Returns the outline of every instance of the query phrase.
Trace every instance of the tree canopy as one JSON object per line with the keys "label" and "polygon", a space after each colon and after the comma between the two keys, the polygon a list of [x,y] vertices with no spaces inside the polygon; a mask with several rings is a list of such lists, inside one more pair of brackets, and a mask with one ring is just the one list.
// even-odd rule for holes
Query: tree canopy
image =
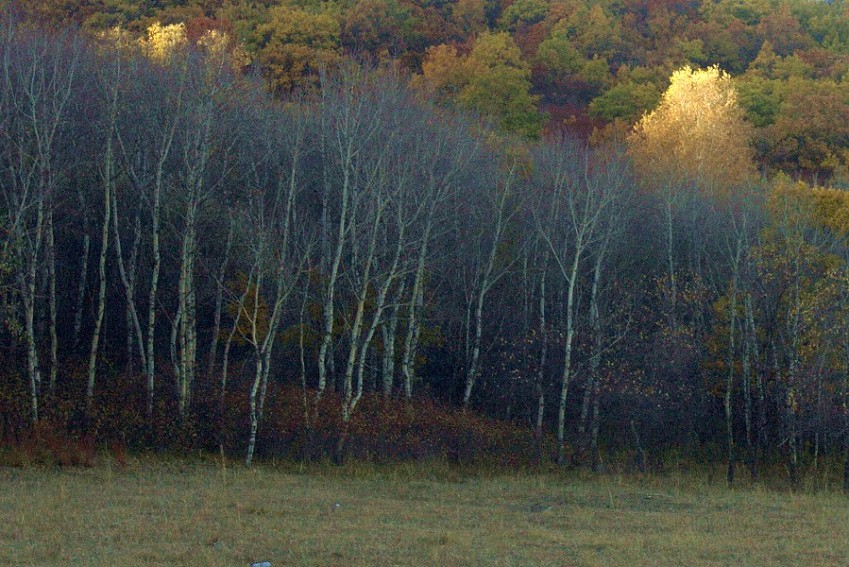
{"label": "tree canopy", "polygon": [[630,150],[638,169],[647,180],[672,178],[695,183],[710,195],[722,195],[753,181],[754,175],[752,152],[748,143],[750,127],[744,118],[744,113],[737,102],[737,93],[730,76],[716,66],[697,70],[686,66],[672,73],[669,87],[663,94],[657,108],[643,117],[636,125],[630,139]]}

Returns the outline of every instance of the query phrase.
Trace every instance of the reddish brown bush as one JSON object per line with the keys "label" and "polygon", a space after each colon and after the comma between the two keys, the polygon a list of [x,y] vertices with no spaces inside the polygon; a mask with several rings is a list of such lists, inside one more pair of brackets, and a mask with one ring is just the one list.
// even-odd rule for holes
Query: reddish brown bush
{"label": "reddish brown bush", "polygon": [[[67,371],[68,383],[57,389],[60,394],[43,400],[43,420],[34,427],[29,423],[28,408],[19,402],[26,399],[19,379],[0,384],[0,441],[16,457],[5,458],[18,464],[47,463],[63,466],[89,466],[93,461],[96,445],[106,446],[118,467],[126,466],[127,451],[145,449],[218,452],[221,447],[230,454],[240,455],[245,451],[249,426],[247,386],[234,380],[230,391],[221,397],[215,380],[199,380],[188,416],[180,418],[168,376],[159,378],[152,416],[148,417],[144,377],[120,375],[101,380],[90,413],[84,412],[83,367]],[[461,463],[495,462],[507,465],[520,465],[533,461],[538,453],[532,431],[455,408],[425,397],[412,400],[387,399],[377,394],[365,394],[347,427],[343,427],[340,398],[328,391],[316,405],[314,391],[304,392],[298,386],[271,384],[268,388],[258,446],[259,457],[314,460],[337,457],[337,445],[344,428],[346,457],[377,462],[416,461],[439,458]]]}
{"label": "reddish brown bush", "polygon": [[[496,462],[507,465],[529,464],[537,453],[535,440],[531,431],[442,404],[426,397],[412,400],[387,399],[377,393],[364,396],[348,427],[346,447],[347,456],[358,459],[380,462],[442,458],[461,463]],[[292,387],[285,387],[274,391],[269,410],[269,420],[264,427],[261,440],[266,452],[274,456],[292,458],[303,457],[312,458],[332,456],[342,427],[341,403],[334,395],[325,395],[317,409],[315,423],[305,424],[302,390]]]}

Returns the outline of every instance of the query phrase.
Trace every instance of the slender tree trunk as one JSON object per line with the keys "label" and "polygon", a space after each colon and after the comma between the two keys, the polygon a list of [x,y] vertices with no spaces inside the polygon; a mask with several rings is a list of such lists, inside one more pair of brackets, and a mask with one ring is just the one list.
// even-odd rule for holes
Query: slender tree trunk
{"label": "slender tree trunk", "polygon": [[98,267],[99,283],[98,300],[90,351],[87,387],[86,392],[86,414],[90,416],[93,403],[99,345],[106,305],[106,291],[108,283],[106,273],[113,202],[115,195],[115,183],[117,175],[115,144],[119,113],[121,68],[121,62],[117,57],[114,61],[114,76],[102,76],[103,86],[108,97],[108,121],[104,126],[106,133],[101,175],[103,184],[104,200],[104,213],[101,234],[101,247]]}
{"label": "slender tree trunk", "polygon": [[178,346],[178,372],[177,376],[178,388],[178,409],[181,420],[186,417],[189,409],[195,360],[194,343],[193,337],[195,326],[193,298],[194,298],[194,275],[196,220],[196,204],[194,195],[190,195],[186,213],[186,224],[181,252],[179,284],[178,289],[179,311],[181,315],[177,332]]}
{"label": "slender tree trunk", "polygon": [[[250,428],[246,466],[251,467],[253,460],[259,423],[262,419],[262,415],[264,402],[265,386],[267,379],[268,368],[266,363],[271,361],[264,356],[266,345],[273,344],[275,331],[272,327],[273,322],[269,320],[269,327],[264,338],[259,337],[258,321],[261,302],[260,292],[263,282],[262,267],[258,267],[257,276],[253,286],[253,296],[251,300],[253,307],[253,312],[250,316],[251,330],[248,340],[254,345],[256,362],[254,379],[249,396],[250,416]],[[252,282],[248,280],[246,284],[246,289],[251,289]],[[257,256],[258,261],[262,256],[262,250]],[[258,393],[262,392],[258,402]]]}
{"label": "slender tree trunk", "polygon": [[[359,262],[362,268],[356,293],[357,300],[355,316],[348,335],[348,340],[350,344],[345,372],[342,409],[342,430],[339,435],[336,454],[337,462],[343,462],[345,455],[345,443],[347,438],[350,419],[363,395],[365,363],[368,359],[369,351],[377,330],[382,324],[390,290],[398,279],[400,262],[406,243],[406,225],[402,208],[404,184],[404,177],[396,181],[396,193],[390,197],[382,193],[383,189],[380,185],[371,189],[374,193],[373,212],[367,223],[371,228]],[[380,272],[380,252],[378,248],[379,238],[385,222],[384,215],[386,209],[393,200],[392,196],[396,202],[397,224],[398,232],[395,236],[395,246],[391,253],[391,263]],[[367,324],[366,320],[367,302],[370,296],[370,290],[377,288],[373,303],[373,311]],[[351,242],[358,244],[355,233]],[[352,383],[356,372],[356,384]],[[381,275],[383,280],[377,285]],[[357,226],[352,222],[351,226]]]}
{"label": "slender tree trunk", "polygon": [[[336,459],[339,464],[344,463],[345,449],[350,419],[363,393],[363,369],[369,345],[380,322],[387,292],[394,279],[395,271],[400,253],[402,238],[398,242],[398,249],[392,269],[381,287],[376,300],[375,311],[370,325],[365,329],[365,314],[371,279],[371,273],[375,259],[378,227],[381,223],[381,206],[374,219],[372,231],[365,258],[355,315],[349,334],[350,345],[344,375],[342,413],[342,428],[337,442]],[[364,329],[366,333],[365,340],[360,340]],[[355,371],[357,379],[355,387],[354,380]]]}
{"label": "slender tree trunk", "polygon": [[747,459],[751,477],[754,481],[758,476],[757,456],[754,440],[752,417],[752,402],[751,383],[753,352],[754,347],[753,342],[754,337],[749,331],[749,314],[751,310],[751,294],[747,293],[744,300],[745,320],[742,325],[742,338],[744,342],[742,356],[744,411],[744,415],[747,455]]}
{"label": "slender tree trunk", "polygon": [[474,304],[474,332],[470,351],[470,355],[467,359],[467,368],[462,406],[464,410],[469,406],[473,388],[480,372],[480,356],[482,344],[483,318],[484,305],[488,294],[499,278],[507,271],[502,268],[497,274],[495,265],[498,250],[501,244],[510,215],[507,209],[508,201],[512,188],[512,178],[516,171],[511,171],[504,174],[506,178],[502,181],[504,187],[498,187],[499,192],[495,206],[492,237],[484,268],[479,274],[480,280],[476,281],[475,300],[469,304]]}
{"label": "slender tree trunk", "polygon": [[225,341],[222,359],[222,364],[220,384],[220,398],[223,400],[226,394],[227,388],[229,365],[229,355],[233,339],[238,326],[238,318],[234,323],[228,336]]}
{"label": "slender tree trunk", "polygon": [[788,445],[788,467],[791,485],[794,490],[798,489],[800,482],[798,468],[798,425],[797,421],[798,401],[795,384],[799,378],[801,334],[801,277],[801,249],[796,249],[794,257],[794,282],[792,288],[792,299],[791,310],[789,314],[789,327],[790,345],[787,389],[785,399],[785,408],[787,425]]}
{"label": "slender tree trunk", "polygon": [[[129,259],[129,267],[127,271],[127,295],[133,299],[127,302],[126,309],[126,321],[128,373],[134,377],[136,373],[133,354],[134,343],[138,342],[139,355],[142,373],[146,368],[146,363],[142,328],[135,299],[135,291],[138,255],[141,242],[141,210],[139,206],[136,211],[133,227],[133,242]],[[117,219],[117,205],[115,211],[115,219]],[[120,233],[116,230],[116,240]],[[135,339],[132,337],[135,332]]]}
{"label": "slender tree trunk", "polygon": [[226,393],[228,379],[229,355],[234,337],[238,331],[240,319],[243,312],[247,297],[250,292],[250,287],[249,282],[253,280],[255,265],[247,278],[247,282],[244,289],[240,295],[239,300],[236,306],[235,314],[233,323],[224,344],[224,349],[222,359],[222,364],[220,384],[220,397],[222,401]]}
{"label": "slender tree trunk", "polygon": [[153,414],[155,391],[155,335],[159,276],[161,267],[160,240],[160,228],[161,200],[163,168],[164,164],[160,163],[153,191],[153,199],[151,215],[152,219],[152,234],[151,247],[153,262],[148,303],[146,354],[147,366],[146,370],[147,378],[147,414],[148,420],[152,420]]}
{"label": "slender tree trunk", "polygon": [[[352,404],[355,397],[353,378],[356,367],[357,357],[360,346],[360,336],[362,331],[366,296],[366,292],[363,292],[358,300],[355,317],[350,332],[350,345],[344,375],[342,390],[343,395],[342,410],[342,421],[341,430],[337,442],[335,457],[337,464],[342,464],[344,460],[345,443],[347,438],[349,423],[353,411]],[[364,280],[368,281],[369,270],[367,265]]]}
{"label": "slender tree trunk", "polygon": [[730,304],[730,315],[728,335],[727,369],[726,388],[724,399],[724,405],[726,421],[727,465],[726,481],[729,486],[733,486],[735,470],[735,446],[733,428],[733,414],[732,399],[734,383],[734,371],[736,347],[737,301],[737,270],[735,265],[732,281]]}
{"label": "slender tree trunk", "polygon": [[33,423],[37,422],[40,416],[39,409],[39,404],[41,385],[41,373],[39,364],[35,333],[36,287],[38,260],[44,229],[44,202],[42,197],[37,203],[37,208],[35,236],[30,255],[24,287],[25,329],[27,345],[27,360],[30,385],[31,411],[31,418]]}
{"label": "slender tree trunk", "polygon": [[164,131],[158,145],[159,151],[156,162],[151,200],[151,246],[152,262],[148,303],[146,348],[147,404],[147,415],[149,422],[153,416],[155,393],[156,359],[155,357],[157,306],[161,265],[161,215],[163,192],[165,187],[166,171],[166,166],[180,121],[180,110],[183,105],[183,95],[186,88],[185,73],[181,78],[175,102],[175,106],[170,126]]}
{"label": "slender tree trunk", "polygon": [[787,427],[788,457],[788,469],[790,480],[792,490],[798,489],[800,482],[798,468],[798,438],[796,408],[797,403],[795,390],[792,386],[788,388],[785,399],[785,408]]}
{"label": "slender tree trunk", "polygon": [[[761,366],[756,364],[755,375],[757,399],[757,454],[764,454],[768,449],[767,423],[766,404],[766,394],[762,366],[765,368],[768,360],[764,360]],[[750,332],[752,335],[752,340],[756,341],[756,330],[753,312],[750,308],[748,316],[749,318]],[[768,355],[766,353],[762,355],[765,359]]]}
{"label": "slender tree trunk", "polygon": [[95,320],[89,358],[88,380],[86,391],[86,413],[90,414],[92,407],[94,392],[99,342],[105,310],[107,281],[106,274],[106,264],[109,245],[109,238],[112,207],[112,200],[114,173],[114,157],[112,149],[112,137],[111,132],[107,140],[103,175],[104,185],[104,216],[101,237],[101,248],[99,262],[99,281],[98,304]]}
{"label": "slender tree trunk", "polygon": [[88,274],[88,265],[90,250],[89,220],[87,207],[81,189],[80,194],[80,205],[83,215],[83,248],[81,260],[79,281],[74,314],[74,323],[72,339],[75,350],[79,343],[83,316]]}
{"label": "slender tree trunk", "polygon": [[582,243],[578,240],[568,281],[568,288],[566,302],[566,331],[564,353],[563,371],[561,377],[561,386],[558,409],[558,427],[557,431],[558,449],[557,460],[558,464],[566,463],[565,430],[565,413],[570,383],[572,376],[572,352],[575,329],[574,315],[575,307],[575,292],[582,249]]}
{"label": "slender tree trunk", "polygon": [[257,394],[260,386],[261,378],[264,372],[262,359],[258,359],[256,363],[256,378],[253,383],[249,398],[250,420],[250,430],[246,461],[245,463],[247,467],[251,467],[252,465],[256,444],[256,439],[259,421],[257,406]]}
{"label": "slender tree trunk", "polygon": [[51,207],[47,213],[47,260],[49,287],[50,344],[50,352],[51,362],[49,382],[49,391],[52,397],[55,393],[58,368],[58,346],[57,323],[56,278],[56,254],[54,236],[53,212]]}
{"label": "slender tree trunk", "polygon": [[466,377],[463,399],[463,409],[468,408],[471,399],[472,391],[479,373],[479,362],[482,338],[483,318],[483,308],[488,289],[484,285],[479,292],[475,302],[474,317],[474,334],[469,365],[467,372]]}
{"label": "slender tree trunk", "polygon": [[593,472],[600,472],[602,469],[598,442],[600,423],[600,394],[601,380],[599,376],[594,383],[593,406],[593,411],[591,421],[591,431],[590,448],[592,468]]}
{"label": "slender tree trunk", "polygon": [[298,336],[299,358],[300,377],[302,392],[303,413],[304,425],[304,433],[303,452],[302,457],[305,461],[309,459],[312,442],[312,423],[311,419],[307,378],[306,349],[306,332],[307,326],[306,315],[309,296],[310,280],[309,271],[305,278],[303,297],[299,313],[299,331]]}
{"label": "slender tree trunk", "polygon": [[843,491],[849,493],[849,342],[845,345],[844,351],[845,367],[842,383],[843,437],[843,457],[844,461],[843,472]]}
{"label": "slender tree trunk", "polygon": [[[593,280],[591,288],[589,311],[589,322],[592,345],[590,357],[590,366],[582,402],[579,425],[580,459],[584,457],[591,443],[587,435],[587,427],[590,414],[591,404],[596,391],[596,383],[599,379],[599,372],[603,347],[603,339],[601,333],[601,324],[599,308],[599,298],[604,250],[600,250],[597,255],[593,271]],[[593,429],[591,423],[589,429]]]}
{"label": "slender tree trunk", "polygon": [[27,297],[25,300],[25,330],[26,328],[28,371],[30,382],[31,412],[32,423],[38,422],[39,417],[39,401],[41,385],[41,375],[39,365],[35,336],[34,320],[35,310],[35,277],[31,274],[28,284]]}
{"label": "slender tree trunk", "polygon": [[[257,432],[263,416],[273,349],[277,337],[284,306],[290,294],[297,284],[300,274],[295,275],[290,286],[286,285],[287,280],[285,270],[288,264],[290,232],[294,211],[297,185],[296,181],[299,162],[298,146],[296,146],[291,170],[288,179],[288,190],[285,194],[285,205],[282,222],[278,229],[281,234],[281,242],[279,252],[279,263],[275,272],[276,278],[275,301],[268,317],[266,333],[261,339],[258,325],[261,301],[260,293],[263,280],[263,273],[261,263],[266,251],[266,243],[270,241],[270,234],[258,234],[260,241],[255,263],[257,272],[254,288],[252,326],[250,341],[254,346],[256,359],[256,372],[250,395],[250,411],[251,427],[246,465],[251,466],[256,445]],[[283,197],[285,184],[281,176],[278,185],[275,203]],[[246,285],[246,292],[252,286],[249,279]],[[259,400],[257,404],[257,391],[259,387]],[[307,254],[304,254],[302,261],[306,261]],[[303,346],[300,354],[303,358]]]}
{"label": "slender tree trunk", "polygon": [[395,295],[395,300],[390,311],[389,321],[381,326],[383,342],[382,373],[383,379],[382,388],[384,397],[388,398],[391,397],[394,384],[395,372],[395,345],[399,316],[400,304],[406,288],[404,280],[402,280],[399,285]]}
{"label": "slender tree trunk", "polygon": [[542,264],[542,272],[540,282],[539,315],[539,325],[542,345],[540,351],[536,381],[536,390],[537,398],[535,428],[535,435],[537,442],[538,461],[543,462],[544,440],[544,425],[547,357],[548,353],[548,331],[546,315],[546,267],[548,254],[544,255],[546,260]]}
{"label": "slender tree trunk", "polygon": [[210,339],[210,346],[207,365],[207,373],[210,377],[213,372],[216,361],[219,339],[219,335],[221,331],[221,316],[223,304],[223,297],[224,283],[233,241],[236,220],[234,216],[231,216],[225,248],[224,254],[218,274],[215,300],[214,315],[214,322],[212,335]]}
{"label": "slender tree trunk", "polygon": [[112,202],[112,225],[114,236],[114,246],[119,274],[126,297],[127,352],[127,370],[129,374],[133,375],[134,343],[138,342],[139,354],[142,366],[146,368],[146,359],[144,350],[143,335],[135,300],[135,266],[138,246],[140,239],[140,219],[137,217],[134,223],[134,240],[129,261],[129,270],[125,264],[120,229],[119,213],[117,197],[113,195]]}
{"label": "slender tree trunk", "polygon": [[194,391],[197,365],[197,319],[196,302],[197,298],[196,287],[196,283],[194,274],[195,256],[197,252],[196,239],[196,234],[192,240],[192,253],[191,270],[189,282],[189,292],[187,298],[187,312],[190,316],[189,322],[186,326],[186,353],[187,353],[185,406],[184,410],[186,413],[191,405]]}
{"label": "slender tree trunk", "polygon": [[381,390],[385,399],[391,399],[394,383],[394,372],[395,368],[394,351],[394,347],[395,339],[394,332],[397,328],[397,308],[392,316],[390,316],[388,322],[381,326],[381,335],[383,348],[383,352],[381,358]]}
{"label": "slender tree trunk", "polygon": [[668,320],[671,331],[677,328],[677,278],[675,268],[674,253],[673,214],[671,197],[667,196],[665,211],[666,234],[667,246],[667,267],[669,279],[669,305]]}
{"label": "slender tree trunk", "polygon": [[343,185],[341,208],[336,247],[331,263],[331,271],[329,275],[324,300],[324,318],[322,336],[318,356],[318,386],[316,394],[316,402],[320,399],[327,385],[327,356],[330,348],[333,332],[335,312],[335,289],[346,238],[349,190],[346,169],[346,178]]}
{"label": "slender tree trunk", "polygon": [[822,408],[822,371],[817,371],[817,391],[816,396],[817,398],[816,405],[817,414],[816,423],[813,462],[813,472],[815,481],[817,480],[818,474],[819,459],[821,447],[821,442]]}
{"label": "slender tree trunk", "polygon": [[404,395],[408,400],[412,397],[415,374],[415,361],[421,329],[421,314],[423,306],[424,281],[424,249],[427,245],[426,241],[422,247],[422,252],[419,258],[419,263],[415,275],[408,315],[407,326],[404,341],[404,346],[401,361],[401,367],[403,379]]}
{"label": "slender tree trunk", "polygon": [[[282,267],[278,274],[276,301],[268,322],[268,328],[264,337],[260,341],[258,326],[260,300],[259,293],[262,282],[260,272],[255,285],[255,294],[253,299],[254,311],[252,322],[252,337],[257,361],[255,376],[250,395],[250,412],[251,426],[246,466],[250,467],[252,463],[256,446],[258,428],[263,419],[264,407],[271,362],[271,356],[283,305],[288,295],[288,291],[284,291]],[[288,212],[284,232],[284,242],[288,234]]]}

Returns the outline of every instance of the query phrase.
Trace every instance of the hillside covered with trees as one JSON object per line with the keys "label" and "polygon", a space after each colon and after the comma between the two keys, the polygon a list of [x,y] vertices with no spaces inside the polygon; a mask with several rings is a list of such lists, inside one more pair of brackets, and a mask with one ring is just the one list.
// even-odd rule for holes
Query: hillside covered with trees
{"label": "hillside covered with trees", "polygon": [[732,75],[748,120],[755,128],[752,139],[757,164],[764,172],[783,171],[818,183],[836,177],[846,183],[849,101],[842,83],[849,67],[849,13],[844,2],[756,0],[689,1],[653,0],[462,0],[452,1],[396,0],[268,1],[216,0],[123,2],[119,0],[50,0],[42,2],[20,2],[29,18],[58,29],[74,23],[88,33],[100,33],[118,26],[133,37],[144,36],[152,26],[182,26],[188,42],[196,42],[208,29],[226,33],[244,52],[239,64],[262,75],[277,94],[316,86],[319,69],[350,57],[373,62],[394,61],[404,72],[414,73],[435,98],[494,118],[509,130],[533,137],[566,129],[584,139],[599,129],[599,135],[618,136],[658,103],[672,72],[686,65],[701,67],[716,65]]}
{"label": "hillside covered with trees", "polygon": [[8,447],[101,439],[142,447],[206,448],[246,454],[318,457],[497,459],[506,463],[548,458],[601,470],[608,456],[626,452],[639,468],[659,466],[667,453],[724,464],[730,484],[740,464],[754,477],[780,463],[795,487],[803,475],[842,461],[849,481],[849,197],[843,189],[849,178],[849,96],[843,76],[849,65],[849,11],[839,2],[478,2],[412,3],[388,0],[313,3],[103,2],[7,2],[0,18],[0,292],[2,298],[0,432]]}

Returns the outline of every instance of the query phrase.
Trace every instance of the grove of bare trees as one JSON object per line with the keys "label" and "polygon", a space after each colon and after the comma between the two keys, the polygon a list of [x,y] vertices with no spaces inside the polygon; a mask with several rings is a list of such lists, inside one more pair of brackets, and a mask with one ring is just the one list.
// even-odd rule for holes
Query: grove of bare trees
{"label": "grove of bare trees", "polygon": [[[849,251],[844,242],[848,201],[840,191],[806,187],[781,176],[770,181],[756,175],[732,83],[716,69],[680,71],[656,111],[642,120],[623,145],[595,146],[554,133],[535,142],[514,138],[478,117],[435,105],[396,68],[349,64],[323,69],[318,88],[283,98],[270,96],[260,82],[233,69],[228,52],[187,45],[156,57],[117,42],[31,28],[6,15],[0,35],[0,292],[2,307],[0,402],[4,443],[44,423],[123,439],[138,446],[166,444],[241,452],[247,461],[298,444],[304,454],[344,458],[351,448],[353,425],[366,399],[396,400],[411,412],[436,400],[462,414],[476,412],[534,432],[541,458],[601,469],[615,455],[630,454],[639,468],[659,466],[670,450],[723,465],[730,484],[740,463],[755,477],[770,466],[783,465],[796,485],[803,471],[843,458],[849,484]],[[300,392],[293,403],[270,403],[291,391]],[[319,435],[332,415],[331,441]]]}

